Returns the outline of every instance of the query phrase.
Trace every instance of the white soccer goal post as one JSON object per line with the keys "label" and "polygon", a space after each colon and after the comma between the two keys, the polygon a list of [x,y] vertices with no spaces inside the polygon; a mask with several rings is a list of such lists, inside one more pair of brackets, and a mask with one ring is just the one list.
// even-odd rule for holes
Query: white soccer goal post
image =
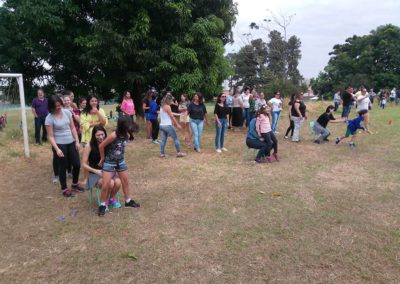
{"label": "white soccer goal post", "polygon": [[21,112],[22,128],[23,132],[24,148],[25,156],[28,157],[30,156],[29,146],[29,142],[27,126],[26,110],[25,105],[25,97],[23,83],[23,78],[22,74],[4,73],[0,73],[0,77],[7,78],[16,78],[17,80],[18,85],[19,89],[19,95],[21,107]]}

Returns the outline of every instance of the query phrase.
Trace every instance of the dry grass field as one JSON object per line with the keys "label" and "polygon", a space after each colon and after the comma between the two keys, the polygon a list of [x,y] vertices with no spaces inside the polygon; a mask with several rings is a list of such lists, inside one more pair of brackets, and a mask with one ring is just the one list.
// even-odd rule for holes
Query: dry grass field
{"label": "dry grass field", "polygon": [[[345,134],[345,124],[331,124],[331,142],[320,145],[313,144],[308,122],[303,126],[301,143],[295,144],[283,139],[283,133],[289,122],[285,111],[281,117],[278,136],[281,161],[270,164],[256,164],[250,160],[255,155],[245,147],[245,131],[229,132],[226,137],[226,146],[230,152],[219,154],[213,149],[215,126],[206,127],[202,140],[202,154],[195,153],[192,147],[182,146],[188,157],[176,159],[172,140],[167,144],[167,158],[159,159],[159,146],[151,144],[144,138],[143,126],[134,143],[128,144],[126,158],[135,199],[142,204],[140,209],[116,209],[101,219],[96,215],[95,208],[90,206],[86,192],[69,199],[62,197],[59,186],[51,183],[51,153],[49,144],[34,146],[31,139],[32,158],[24,158],[19,124],[18,113],[10,113],[8,127],[0,133],[0,157],[1,163],[0,186],[0,242],[1,246],[0,275],[1,283],[199,283],[400,283],[400,107],[392,106],[383,111],[374,106],[371,115],[373,135],[360,134],[356,150],[350,150],[347,144],[336,146],[333,141],[335,136]],[[311,118],[315,120],[327,105],[317,102],[308,104]],[[29,115],[30,134],[33,138],[33,121]]]}

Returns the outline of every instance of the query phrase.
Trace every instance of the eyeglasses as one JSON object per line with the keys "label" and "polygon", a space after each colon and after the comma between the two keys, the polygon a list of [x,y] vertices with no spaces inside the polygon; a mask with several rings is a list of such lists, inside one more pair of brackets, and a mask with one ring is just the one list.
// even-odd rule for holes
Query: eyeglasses
{"label": "eyeglasses", "polygon": [[226,98],[226,96],[221,96],[221,98]]}

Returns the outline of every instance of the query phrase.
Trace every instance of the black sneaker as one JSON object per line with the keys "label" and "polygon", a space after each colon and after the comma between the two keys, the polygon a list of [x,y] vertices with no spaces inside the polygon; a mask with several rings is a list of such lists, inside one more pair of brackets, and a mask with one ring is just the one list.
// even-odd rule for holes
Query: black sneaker
{"label": "black sneaker", "polygon": [[135,202],[132,198],[129,202],[125,202],[125,208],[136,208],[140,207],[140,204]]}
{"label": "black sneaker", "polygon": [[106,206],[104,205],[100,205],[98,211],[98,216],[100,216],[100,217],[105,215],[106,211]]}
{"label": "black sneaker", "polygon": [[318,140],[315,140],[314,143],[316,144],[320,144],[322,143]]}
{"label": "black sneaker", "polygon": [[328,138],[324,138],[323,141],[328,142],[329,142],[329,139]]}

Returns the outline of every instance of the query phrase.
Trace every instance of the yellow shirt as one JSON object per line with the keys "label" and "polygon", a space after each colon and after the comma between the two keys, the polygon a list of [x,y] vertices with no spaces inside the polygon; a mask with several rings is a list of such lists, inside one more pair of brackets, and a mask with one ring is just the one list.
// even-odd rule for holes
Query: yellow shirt
{"label": "yellow shirt", "polygon": [[[81,133],[82,137],[81,142],[84,143],[89,143],[91,139],[92,132],[93,126],[91,128],[91,123],[100,123],[100,121],[98,115],[88,114],[81,113],[80,120]],[[100,107],[99,112],[106,118],[106,122],[104,126],[106,126],[108,122],[107,117],[105,114],[104,110]]]}

